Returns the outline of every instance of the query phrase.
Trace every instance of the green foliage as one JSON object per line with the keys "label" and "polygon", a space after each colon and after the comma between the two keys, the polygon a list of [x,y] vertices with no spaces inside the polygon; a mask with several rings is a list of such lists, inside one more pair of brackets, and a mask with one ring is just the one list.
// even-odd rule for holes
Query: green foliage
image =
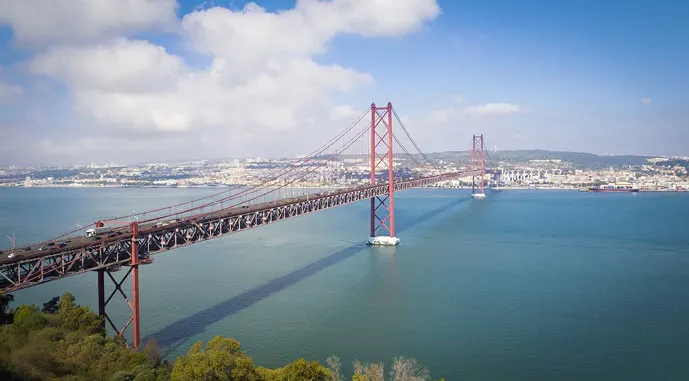
{"label": "green foliage", "polygon": [[160,353],[158,347],[158,345],[155,339],[151,339],[144,345],[143,352],[154,366],[160,365],[161,363]]}
{"label": "green foliage", "polygon": [[240,343],[233,339],[216,336],[203,347],[202,343],[198,342],[193,345],[186,355],[180,356],[175,362],[172,374],[172,381],[195,380],[214,381],[218,380],[239,381],[331,381],[331,373],[329,369],[322,366],[319,362],[300,359],[277,369],[271,369],[260,367],[255,367],[252,359],[245,353],[241,351]]}
{"label": "green foliage", "polygon": [[256,369],[258,374],[260,378],[259,379],[263,381],[272,381],[279,380],[281,375],[280,373],[280,369],[272,369],[261,367],[257,367]]}
{"label": "green foliage", "polygon": [[279,369],[279,377],[275,380],[284,381],[328,381],[331,379],[330,369],[323,367],[318,361],[308,361],[302,358],[290,363]]}
{"label": "green foliage", "polygon": [[60,298],[59,307],[57,314],[62,321],[63,326],[68,329],[75,330],[80,330],[90,333],[88,334],[99,333],[103,333],[103,329],[102,318],[96,314],[92,313],[87,306],[80,306],[75,304],[75,299],[71,293],[67,293]]}
{"label": "green foliage", "polygon": [[[33,305],[20,305],[14,312],[14,324],[21,326],[24,326],[31,323],[31,321],[36,320],[35,317],[40,316],[39,311],[37,307]],[[44,318],[40,320],[45,320]]]}
{"label": "green foliage", "polygon": [[[488,156],[486,160],[489,166],[497,162],[518,163],[526,162],[531,160],[556,159],[571,163],[575,168],[588,169],[602,169],[611,167],[618,168],[633,165],[643,165],[648,164],[647,157],[630,155],[615,156],[599,155],[589,153],[535,150],[503,150],[495,152],[488,150]],[[470,161],[471,155],[471,151],[448,151],[444,152],[430,153],[429,156],[435,160],[443,160],[451,162],[455,162],[466,163]]]}
{"label": "green foliage", "polygon": [[204,380],[208,381],[225,380],[259,381],[263,379],[255,367],[250,357],[241,351],[240,343],[233,339],[216,336],[203,347],[201,342],[195,343],[186,355],[180,356],[176,361],[172,373],[172,380]]}
{"label": "green foliage", "polygon": [[60,297],[54,297],[49,301],[43,304],[41,311],[48,314],[53,314],[57,313],[59,309],[59,305]]}
{"label": "green foliage", "polygon": [[13,318],[13,314],[7,310],[9,305],[14,299],[13,295],[9,294],[0,294],[0,324],[7,324],[11,323]]}
{"label": "green foliage", "polygon": [[[140,353],[127,348],[122,338],[106,336],[103,327],[103,319],[84,306],[77,305],[73,296],[68,293],[44,304],[42,310],[33,305],[22,305],[8,313],[7,308],[12,299],[12,295],[0,295],[0,318],[4,323],[0,328],[0,379],[9,381],[20,380],[40,380],[83,381],[98,380],[121,381],[165,381],[169,380],[236,381],[344,381],[340,359],[334,356],[327,358],[327,368],[316,361],[308,361],[302,358],[276,369],[271,369],[255,366],[252,359],[242,350],[239,341],[217,335],[204,346],[201,342],[195,343],[185,355],[179,357],[171,369],[166,361],[161,360],[157,343],[153,340],[148,341]],[[430,381],[429,373],[413,359],[402,357],[393,360],[390,380],[395,381]],[[353,381],[383,381],[385,376],[383,363],[363,363],[355,361]]]}
{"label": "green foliage", "polygon": [[0,379],[43,380],[47,379],[60,380],[137,380],[156,381],[169,379],[169,369],[151,361],[151,354],[132,351],[125,346],[121,338],[105,337],[101,317],[91,312],[87,307],[77,305],[72,294],[66,294],[57,300],[54,299],[44,305],[44,310],[55,313],[47,313],[32,305],[21,305],[14,310],[14,321],[0,328]]}

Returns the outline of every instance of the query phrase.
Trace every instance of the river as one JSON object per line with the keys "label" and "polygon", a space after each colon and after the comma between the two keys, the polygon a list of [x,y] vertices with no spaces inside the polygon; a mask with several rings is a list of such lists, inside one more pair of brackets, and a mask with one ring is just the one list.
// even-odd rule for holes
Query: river
{"label": "river", "polygon": [[[259,365],[275,367],[300,357],[324,361],[331,353],[340,356],[349,369],[353,359],[385,361],[388,366],[393,356],[410,355],[429,368],[434,377],[449,380],[610,380],[689,379],[689,286],[689,193],[592,194],[566,191],[505,191],[488,194],[486,201],[471,200],[466,189],[418,189],[398,193],[396,200],[399,247],[377,248],[364,246],[368,233],[368,202],[343,206],[157,255],[154,264],[141,267],[142,338],[155,338],[169,360],[185,352],[193,342],[221,335],[236,337]],[[10,234],[15,230],[18,244],[33,242],[99,219],[200,197],[218,190],[209,189],[125,188],[82,189],[0,188],[0,234]],[[96,308],[96,273],[85,274],[15,292],[16,302],[40,304],[69,290],[79,302]],[[116,321],[125,322],[127,306],[118,298],[108,311]]]}

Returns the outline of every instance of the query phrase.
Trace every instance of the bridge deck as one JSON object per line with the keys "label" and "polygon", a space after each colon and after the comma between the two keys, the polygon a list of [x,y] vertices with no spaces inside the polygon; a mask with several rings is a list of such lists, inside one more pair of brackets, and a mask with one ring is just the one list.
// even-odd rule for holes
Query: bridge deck
{"label": "bridge deck", "polygon": [[[289,218],[386,194],[388,189],[387,182],[343,189],[312,195],[306,195],[293,198],[224,209],[214,212],[185,217],[179,220],[173,220],[162,223],[150,222],[140,224],[136,239],[139,258],[145,259],[154,254]],[[113,269],[131,262],[132,235],[126,225],[96,237],[70,237],[51,242],[44,242],[15,249],[13,258],[9,258],[7,253],[0,255],[0,293],[6,293],[89,271],[105,268]],[[456,172],[394,182],[395,191],[424,186],[472,174],[472,172]]]}

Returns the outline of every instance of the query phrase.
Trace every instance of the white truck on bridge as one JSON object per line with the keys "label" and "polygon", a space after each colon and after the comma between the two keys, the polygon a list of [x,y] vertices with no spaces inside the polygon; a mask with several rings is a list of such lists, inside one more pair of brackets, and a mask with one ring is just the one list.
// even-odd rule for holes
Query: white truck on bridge
{"label": "white truck on bridge", "polygon": [[91,228],[87,230],[86,231],[86,237],[95,237],[98,235],[111,232],[113,228],[109,227],[98,227],[94,228]]}

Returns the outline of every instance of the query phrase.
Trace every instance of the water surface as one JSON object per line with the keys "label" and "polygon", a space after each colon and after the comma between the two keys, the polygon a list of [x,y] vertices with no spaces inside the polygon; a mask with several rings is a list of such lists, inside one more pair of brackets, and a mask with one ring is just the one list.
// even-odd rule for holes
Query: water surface
{"label": "water surface", "polygon": [[[450,380],[578,380],[585,379],[608,380],[689,379],[689,287],[689,194],[595,194],[553,191],[506,191],[490,194],[486,201],[470,200],[465,189],[419,189],[399,193],[396,202],[400,247],[372,248],[362,244],[368,236],[368,202],[344,206],[158,255],[153,265],[141,267],[142,336],[156,338],[169,359],[185,352],[195,340],[207,340],[219,334],[237,338],[258,364],[274,367],[302,356],[323,361],[329,354],[337,354],[347,365],[354,359],[387,361],[400,354],[411,355],[430,368],[434,377]],[[208,194],[212,189],[36,189],[0,188],[0,233],[9,235],[14,227],[19,244],[36,241],[99,218],[175,203]],[[96,307],[96,273],[88,273],[15,293],[19,303],[39,303],[69,290],[81,303]],[[126,305],[119,300],[108,309],[113,319],[126,321]]]}

